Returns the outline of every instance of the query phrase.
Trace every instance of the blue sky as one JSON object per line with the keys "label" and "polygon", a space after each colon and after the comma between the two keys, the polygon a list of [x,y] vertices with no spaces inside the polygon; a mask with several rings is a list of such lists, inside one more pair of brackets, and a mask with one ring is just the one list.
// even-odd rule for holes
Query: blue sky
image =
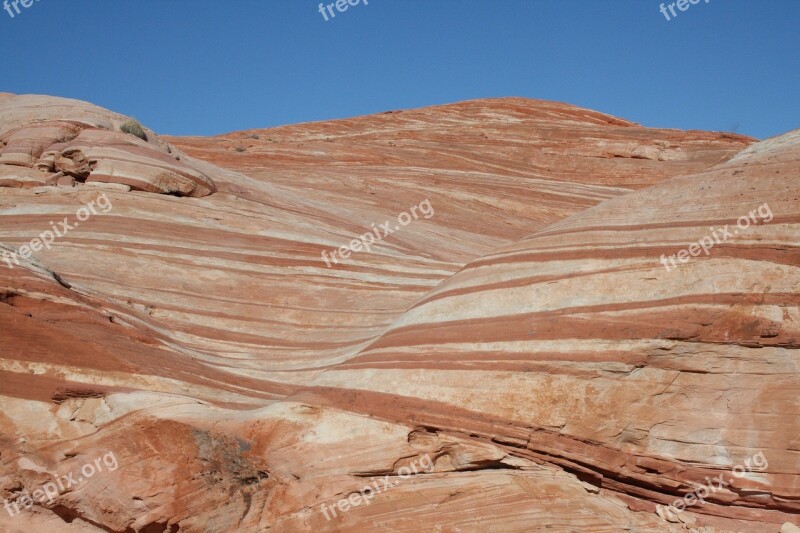
{"label": "blue sky", "polygon": [[343,117],[485,97],[520,96],[569,102],[651,126],[732,131],[763,138],[800,127],[800,0],[701,0],[668,22],[654,0],[374,0],[360,3],[326,22],[318,10],[318,0],[148,0],[103,2],[84,0],[38,0],[13,18],[0,10],[0,91],[59,95],[86,100],[137,118],[160,133],[208,135],[243,129]]}

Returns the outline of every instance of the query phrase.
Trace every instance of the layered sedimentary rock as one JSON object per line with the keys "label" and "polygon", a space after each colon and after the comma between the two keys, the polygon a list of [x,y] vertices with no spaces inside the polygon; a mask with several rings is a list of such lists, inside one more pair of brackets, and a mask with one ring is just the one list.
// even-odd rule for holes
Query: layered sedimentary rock
{"label": "layered sedimentary rock", "polygon": [[[0,97],[0,187],[73,186],[77,182],[100,182],[120,184],[135,190],[182,196],[205,196],[217,190],[211,178],[180,161],[180,155],[172,153],[171,147],[148,130],[141,133],[145,139],[120,131],[127,118],[81,102],[32,95],[16,96],[3,93]],[[59,181],[63,176],[70,179]]]}
{"label": "layered sedimentary rock", "polygon": [[[416,303],[386,333],[359,354],[313,381],[317,386],[354,388],[436,402],[418,420],[423,426],[462,431],[501,443],[510,453],[555,464],[622,494],[633,508],[655,510],[678,521],[664,506],[722,474],[730,486],[718,486],[696,510],[701,521],[744,531],[760,530],[746,521],[772,522],[771,531],[800,514],[800,423],[797,400],[800,333],[800,252],[798,248],[800,143],[776,139],[705,172],[678,178],[608,201],[474,261]],[[765,469],[734,476],[758,452],[770,463]],[[489,418],[471,421],[468,412]],[[735,526],[716,517],[740,521]]]}
{"label": "layered sedimentary rock", "polygon": [[[112,206],[11,269],[0,263],[0,333],[5,349],[0,362],[0,499],[18,503],[57,474],[66,475],[112,452],[118,464],[13,516],[0,509],[0,525],[7,531],[394,531],[778,531],[783,523],[799,522],[797,383],[798,312],[797,187],[800,150],[792,135],[759,143],[739,135],[644,128],[625,120],[563,104],[519,99],[485,100],[343,120],[236,133],[216,138],[169,138],[152,147],[103,122],[110,112],[79,103],[83,118],[57,98],[47,128],[91,124],[63,143],[97,163],[84,186],[0,189],[0,253],[17,249],[103,192]],[[91,188],[92,176],[125,176],[124,184],[153,181],[135,164],[103,173],[102,161],[124,161],[118,152],[170,156],[166,144],[185,166],[183,180],[212,176],[217,192],[205,197],[179,197]],[[774,215],[668,271],[660,261],[765,203]],[[428,199],[433,211],[329,267],[322,256],[404,212]],[[16,169],[54,172],[58,156],[33,135],[5,145]],[[721,472],[733,482],[680,514],[667,506]],[[761,451],[768,467],[734,480],[730,468]],[[9,105],[9,128],[24,128],[32,119]],[[370,485],[373,498],[354,496]]]}

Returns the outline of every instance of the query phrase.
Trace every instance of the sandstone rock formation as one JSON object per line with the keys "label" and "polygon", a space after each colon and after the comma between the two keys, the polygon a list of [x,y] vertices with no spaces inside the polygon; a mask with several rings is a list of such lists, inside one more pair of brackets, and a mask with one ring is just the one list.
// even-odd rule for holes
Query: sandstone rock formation
{"label": "sandstone rock formation", "polygon": [[[733,134],[655,129],[570,105],[521,99],[488,100],[204,138],[160,138],[148,131],[148,143],[117,131],[125,118],[84,103],[39,97],[1,96],[2,171],[13,177],[0,182],[0,253],[17,249],[103,192],[113,205],[13,268],[0,266],[0,500],[20,503],[23,496],[112,452],[119,464],[13,516],[0,509],[2,531],[373,531],[752,531],[777,532],[800,523],[798,359],[800,340],[800,253],[798,249],[800,144],[797,133],[762,142]],[[328,268],[321,256],[428,199],[435,211]],[[765,203],[774,215],[668,271],[660,261]],[[718,474],[731,482],[680,514],[666,507]],[[59,174],[83,180],[86,185],[38,188],[37,177]],[[736,478],[730,470],[761,451],[768,467]],[[135,191],[94,188],[93,181],[127,185]],[[370,500],[355,497],[367,485],[380,488]],[[156,178],[156,167],[169,169],[169,177]]]}
{"label": "sandstone rock formation", "polygon": [[146,141],[119,130],[127,118],[81,102],[30,95],[16,96],[3,93],[0,97],[0,187],[71,186],[72,182],[60,180],[67,176],[82,182],[118,183],[136,190],[182,196],[205,196],[217,190],[211,178],[182,162],[169,146],[148,130]]}

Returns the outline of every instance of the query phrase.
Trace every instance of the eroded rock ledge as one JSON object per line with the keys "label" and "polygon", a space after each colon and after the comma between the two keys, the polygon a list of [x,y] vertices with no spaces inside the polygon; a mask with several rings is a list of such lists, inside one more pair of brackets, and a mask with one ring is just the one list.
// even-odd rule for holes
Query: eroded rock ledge
{"label": "eroded rock ledge", "polygon": [[216,192],[216,186],[209,176],[181,160],[182,156],[150,130],[146,130],[146,140],[120,130],[127,117],[81,102],[67,99],[29,95],[20,96],[0,94],[0,187],[29,188],[43,186],[73,187],[78,183],[98,182],[119,184],[134,190],[181,196],[203,197]]}

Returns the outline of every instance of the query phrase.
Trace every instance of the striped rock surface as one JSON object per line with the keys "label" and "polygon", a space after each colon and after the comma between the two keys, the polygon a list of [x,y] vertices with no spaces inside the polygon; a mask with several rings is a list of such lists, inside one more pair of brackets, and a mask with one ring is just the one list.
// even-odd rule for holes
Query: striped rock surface
{"label": "striped rock surface", "polygon": [[[216,190],[213,181],[207,176],[180,161],[180,154],[173,154],[170,147],[149,130],[143,132],[144,140],[118,130],[128,121],[125,117],[79,101],[34,95],[17,96],[0,92],[0,187],[31,188],[41,186],[74,185],[74,181],[114,183],[136,190],[181,196],[206,196]],[[70,177],[68,181],[58,180],[63,177]]]}
{"label": "striped rock surface", "polygon": [[[174,197],[89,183],[42,189],[0,188],[0,253],[17,251],[58,221],[74,224],[78,210],[104,198],[112,208],[95,214],[11,269],[0,263],[0,465],[0,497],[13,511],[0,510],[0,527],[8,531],[368,531],[380,526],[391,531],[778,531],[784,522],[797,522],[797,206],[798,147],[789,137],[760,143],[732,134],[650,129],[608,115],[552,102],[498,99],[202,138],[158,138],[191,169],[213,180],[217,192],[203,197]],[[766,202],[775,216],[668,272],[658,261]],[[770,466],[745,476],[680,514],[664,506],[760,450]],[[392,233],[328,267],[322,256],[383,224]],[[25,495],[71,473],[76,484],[25,510]],[[107,117],[92,106],[53,99],[48,121],[81,121],[73,107]],[[423,214],[403,225],[399,213]]]}

